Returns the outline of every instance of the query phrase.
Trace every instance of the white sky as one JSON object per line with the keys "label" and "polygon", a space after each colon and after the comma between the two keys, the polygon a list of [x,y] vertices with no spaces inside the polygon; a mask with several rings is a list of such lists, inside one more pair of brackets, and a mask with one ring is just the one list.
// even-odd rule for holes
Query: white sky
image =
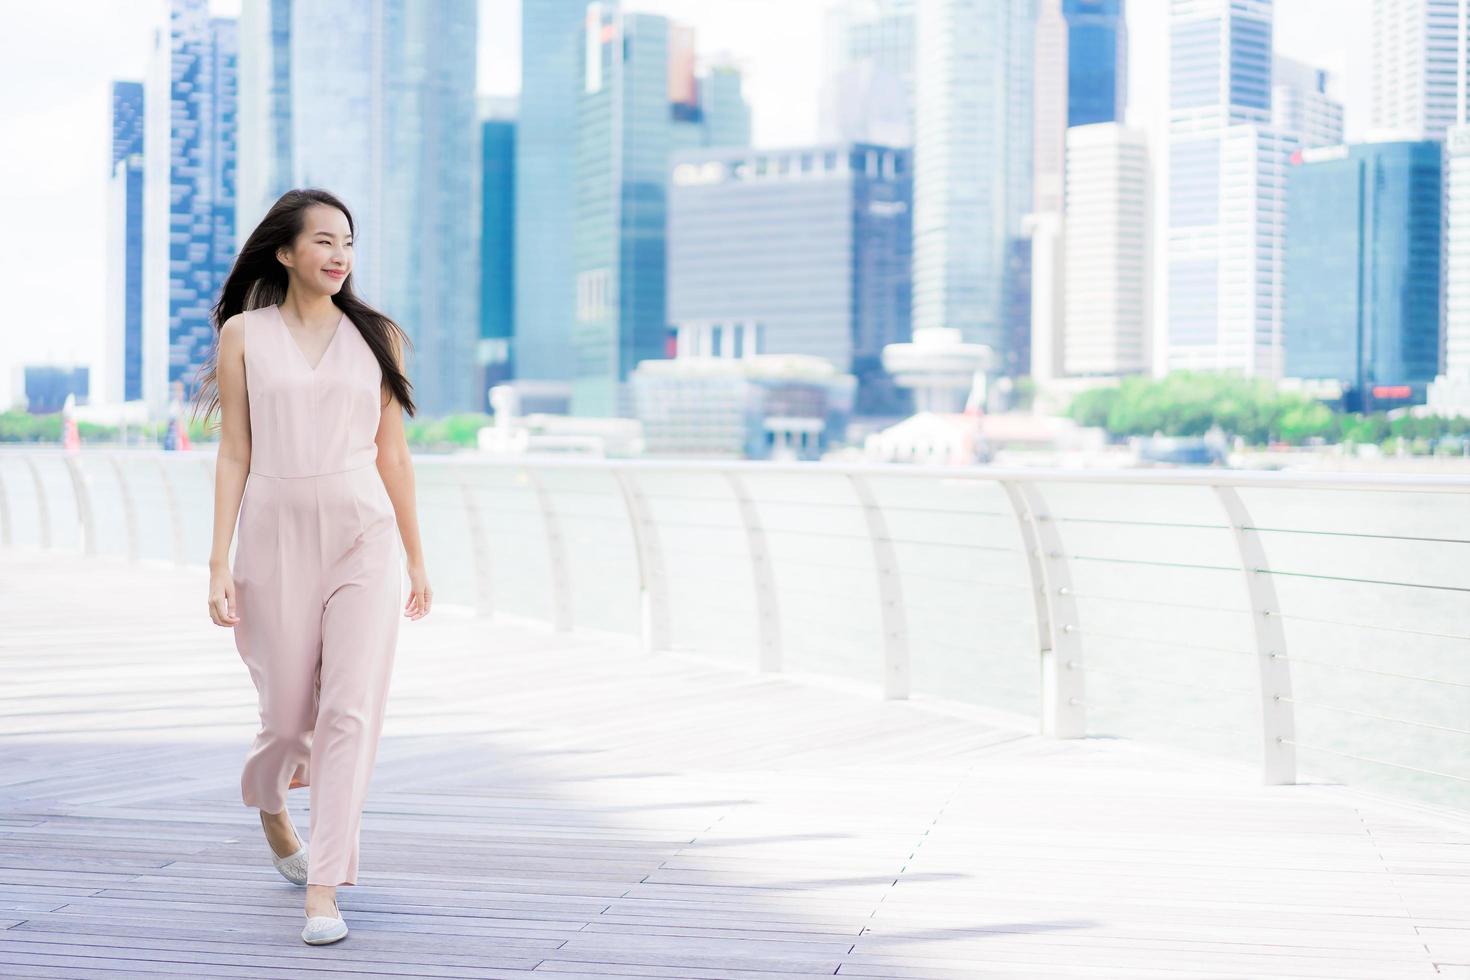
{"label": "white sky", "polygon": [[[143,79],[155,26],[167,25],[167,0],[95,0],[80,17],[75,4],[0,0],[0,241],[0,290],[9,311],[0,319],[0,407],[20,396],[19,366],[30,362],[93,363],[101,353],[106,267],[104,205],[110,150],[110,85],[115,78]],[[664,13],[695,27],[701,52],[730,51],[745,70],[757,145],[795,145],[815,138],[824,0],[634,0],[629,6]],[[1349,140],[1365,130],[1369,89],[1368,20],[1371,0],[1277,0],[1276,50],[1337,72],[1337,95],[1346,102]],[[1164,87],[1167,0],[1130,0],[1130,122],[1156,129]],[[513,95],[519,86],[519,0],[480,0],[479,90],[486,94]],[[212,0],[215,13],[237,15],[240,0]]]}

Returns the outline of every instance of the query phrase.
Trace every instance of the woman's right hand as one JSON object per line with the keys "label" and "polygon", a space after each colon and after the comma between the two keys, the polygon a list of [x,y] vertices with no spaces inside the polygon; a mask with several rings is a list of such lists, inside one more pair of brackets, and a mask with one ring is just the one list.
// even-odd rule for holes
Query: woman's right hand
{"label": "woman's right hand", "polygon": [[211,619],[216,625],[232,627],[241,621],[236,613],[235,596],[235,589],[231,573],[227,568],[211,568],[209,591],[209,608]]}

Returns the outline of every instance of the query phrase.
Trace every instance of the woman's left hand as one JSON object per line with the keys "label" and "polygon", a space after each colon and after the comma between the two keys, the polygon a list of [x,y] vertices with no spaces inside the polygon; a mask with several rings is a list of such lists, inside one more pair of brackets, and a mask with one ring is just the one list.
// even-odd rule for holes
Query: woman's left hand
{"label": "woman's left hand", "polygon": [[412,620],[417,620],[428,614],[431,607],[432,593],[424,566],[420,565],[415,566],[411,565],[409,569],[410,585],[410,595],[405,606],[405,615]]}

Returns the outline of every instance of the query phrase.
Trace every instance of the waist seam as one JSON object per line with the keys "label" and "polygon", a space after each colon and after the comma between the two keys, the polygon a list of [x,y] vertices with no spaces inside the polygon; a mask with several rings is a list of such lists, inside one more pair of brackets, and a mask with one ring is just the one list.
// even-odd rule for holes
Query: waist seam
{"label": "waist seam", "polygon": [[341,470],[293,476],[287,476],[265,473],[255,469],[248,470],[249,475],[272,479],[288,480],[293,479],[306,479],[336,475],[352,472],[375,465],[376,460],[361,465]]}

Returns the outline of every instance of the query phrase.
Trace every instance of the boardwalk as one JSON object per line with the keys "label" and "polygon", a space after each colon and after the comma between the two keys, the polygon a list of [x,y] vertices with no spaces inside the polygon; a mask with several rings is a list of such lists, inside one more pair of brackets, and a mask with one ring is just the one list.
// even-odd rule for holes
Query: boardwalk
{"label": "boardwalk", "polygon": [[[253,690],[228,634],[206,619],[203,572],[0,551],[0,977],[557,977],[798,978],[1171,977],[1470,978],[1470,824],[1371,800],[1334,786],[1260,787],[1255,774],[1117,739],[1047,740],[959,711],[728,670],[682,656],[642,657],[627,640],[473,620],[446,609],[404,628],[387,723],[364,823],[361,884],[339,891],[352,936],[330,948],[301,944],[301,894],[271,869],[255,815],[239,802],[238,770],[255,725]],[[290,803],[303,835],[309,820],[305,790]]]}

